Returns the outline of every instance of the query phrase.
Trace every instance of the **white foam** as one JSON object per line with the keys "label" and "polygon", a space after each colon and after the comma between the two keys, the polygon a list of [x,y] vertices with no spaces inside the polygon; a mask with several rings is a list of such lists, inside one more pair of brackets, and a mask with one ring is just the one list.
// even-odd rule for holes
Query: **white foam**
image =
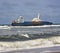
{"label": "white foam", "polygon": [[[50,47],[50,46],[56,46],[56,45],[60,45],[60,37],[59,36],[58,37],[51,37],[46,39],[40,38],[41,39],[29,40],[29,41],[15,41],[15,42],[12,42],[12,41],[11,42],[0,42],[0,48],[2,48],[0,50],[2,52],[2,51],[18,50],[18,49],[31,49],[31,48],[37,48],[37,47],[41,47],[42,48],[42,47]],[[27,33],[40,33],[40,32],[44,33],[44,32],[50,32],[51,31],[53,33],[55,31],[55,34],[56,32],[60,31],[60,25],[49,25],[47,26],[47,25],[44,25],[44,26],[27,26],[27,27],[25,26],[25,27],[24,26],[0,26],[0,34],[4,34],[4,35],[7,35],[8,34],[9,35],[15,34],[16,35],[16,34],[21,34],[21,32],[25,34],[22,34],[22,36],[25,36],[26,37],[29,38],[29,35]],[[49,27],[49,28],[46,28],[46,27]],[[50,28],[50,27],[53,27],[53,28]],[[58,27],[56,28],[56,27]],[[46,30],[46,29],[48,29]],[[44,27],[44,28],[43,27]],[[55,28],[54,27],[55,27]],[[42,28],[42,29],[41,29]],[[50,28],[50,29],[49,28]],[[1,29],[2,29],[2,30]]]}
{"label": "white foam", "polygon": [[60,25],[44,25],[42,26],[0,26],[0,35],[11,35],[24,34],[33,34],[44,33],[48,33],[56,31],[54,32],[59,31],[60,31]]}

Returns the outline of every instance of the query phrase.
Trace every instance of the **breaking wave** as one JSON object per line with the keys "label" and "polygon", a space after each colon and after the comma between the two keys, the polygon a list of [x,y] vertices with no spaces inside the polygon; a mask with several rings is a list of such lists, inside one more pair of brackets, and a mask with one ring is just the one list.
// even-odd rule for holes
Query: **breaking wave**
{"label": "breaking wave", "polygon": [[[28,48],[39,47],[43,47],[47,46],[45,47],[49,46],[60,45],[60,25],[46,25],[42,26],[34,26],[36,27],[32,26],[27,27],[25,26],[26,27],[22,26],[21,27],[19,26],[0,26],[0,48],[3,48],[1,49],[0,50],[0,51],[7,50],[9,48],[13,48],[17,49],[18,48],[22,49],[26,48],[24,49]],[[8,36],[8,34],[9,34],[9,35]]]}

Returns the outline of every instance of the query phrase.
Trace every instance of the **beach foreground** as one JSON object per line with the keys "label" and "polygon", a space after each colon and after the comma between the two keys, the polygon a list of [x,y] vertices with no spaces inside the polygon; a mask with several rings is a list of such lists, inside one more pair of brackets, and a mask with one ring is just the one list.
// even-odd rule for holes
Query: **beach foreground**
{"label": "beach foreground", "polygon": [[22,49],[21,51],[21,49],[9,51],[1,52],[0,53],[60,53],[60,46],[51,46],[53,47],[48,47],[40,48],[36,48],[26,49]]}

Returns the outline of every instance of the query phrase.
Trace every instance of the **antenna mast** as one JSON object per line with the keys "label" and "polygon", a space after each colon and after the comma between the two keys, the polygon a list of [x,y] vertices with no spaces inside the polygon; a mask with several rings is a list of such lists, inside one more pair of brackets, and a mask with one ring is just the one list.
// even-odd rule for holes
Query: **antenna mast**
{"label": "antenna mast", "polygon": [[40,14],[38,12],[38,19],[40,19]]}

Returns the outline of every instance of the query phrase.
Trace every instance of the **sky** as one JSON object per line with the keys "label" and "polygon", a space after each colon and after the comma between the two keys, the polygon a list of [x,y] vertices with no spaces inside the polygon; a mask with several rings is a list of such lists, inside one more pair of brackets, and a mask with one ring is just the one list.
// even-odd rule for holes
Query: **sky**
{"label": "sky", "polygon": [[41,16],[40,19],[52,22],[56,23],[60,23],[60,0],[0,0],[0,24],[11,24],[12,20],[19,18],[19,16],[22,16],[20,15],[24,16],[25,21],[31,21],[35,16],[36,18],[38,13],[40,13]]}

